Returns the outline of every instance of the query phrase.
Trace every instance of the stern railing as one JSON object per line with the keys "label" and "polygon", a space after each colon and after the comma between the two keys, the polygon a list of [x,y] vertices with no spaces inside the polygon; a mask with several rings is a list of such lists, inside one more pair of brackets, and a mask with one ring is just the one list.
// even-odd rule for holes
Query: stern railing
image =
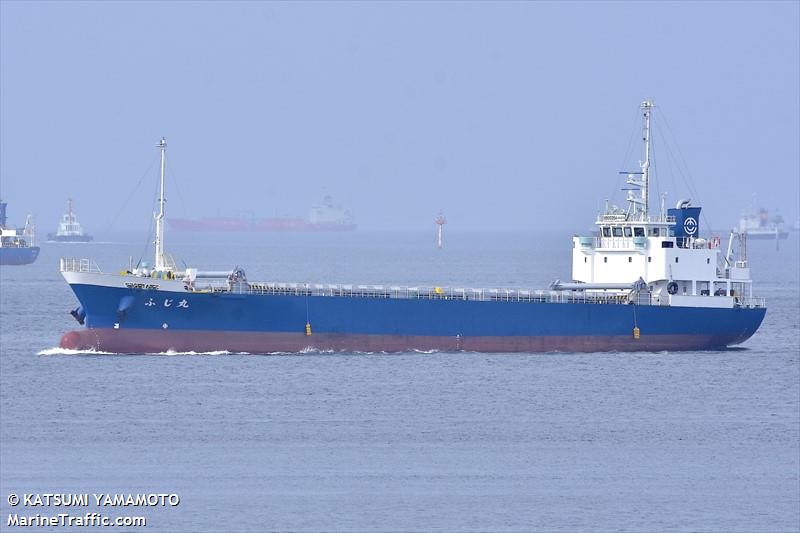
{"label": "stern railing", "polygon": [[766,308],[766,301],[764,297],[735,297],[735,304],[737,307],[752,308]]}

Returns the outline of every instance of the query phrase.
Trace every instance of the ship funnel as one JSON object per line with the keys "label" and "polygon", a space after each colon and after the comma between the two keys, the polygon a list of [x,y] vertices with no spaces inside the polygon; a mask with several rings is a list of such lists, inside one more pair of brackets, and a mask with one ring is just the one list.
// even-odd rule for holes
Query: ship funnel
{"label": "ship funnel", "polygon": [[696,238],[700,236],[700,225],[699,227],[701,207],[689,206],[690,200],[680,200],[677,208],[667,210],[667,215],[674,218],[675,223],[674,230],[674,236],[678,238],[678,247],[684,247],[684,238]]}

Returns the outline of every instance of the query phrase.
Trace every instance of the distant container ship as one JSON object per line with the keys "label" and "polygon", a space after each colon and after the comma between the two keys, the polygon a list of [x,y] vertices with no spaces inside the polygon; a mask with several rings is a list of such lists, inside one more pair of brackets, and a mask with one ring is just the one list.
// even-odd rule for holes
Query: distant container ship
{"label": "distant container ship", "polygon": [[325,196],[321,204],[311,208],[308,218],[290,217],[273,217],[256,219],[251,217],[206,217],[198,219],[172,218],[167,219],[171,229],[177,231],[206,232],[310,232],[353,231],[357,227],[349,210],[334,205],[332,196]]}
{"label": "distant container ship", "polygon": [[68,199],[68,212],[62,216],[62,219],[56,232],[48,234],[48,242],[89,242],[93,240],[93,237],[84,231],[72,209],[72,198]]}
{"label": "distant container ship", "polygon": [[39,255],[40,249],[35,243],[35,231],[32,218],[29,214],[27,218],[25,228],[21,230],[7,226],[6,209],[7,204],[0,201],[0,265],[25,265],[33,263]]}

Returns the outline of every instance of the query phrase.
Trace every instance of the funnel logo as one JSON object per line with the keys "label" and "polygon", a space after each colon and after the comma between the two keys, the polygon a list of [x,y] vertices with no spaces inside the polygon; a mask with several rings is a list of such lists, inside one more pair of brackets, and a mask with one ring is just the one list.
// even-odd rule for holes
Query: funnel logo
{"label": "funnel logo", "polygon": [[686,234],[690,236],[694,235],[697,232],[698,224],[694,217],[687,217],[684,222],[683,227]]}

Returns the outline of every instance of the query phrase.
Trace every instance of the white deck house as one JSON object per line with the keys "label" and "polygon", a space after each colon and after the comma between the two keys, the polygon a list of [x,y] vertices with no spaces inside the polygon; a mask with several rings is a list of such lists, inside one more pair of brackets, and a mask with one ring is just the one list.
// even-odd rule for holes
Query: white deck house
{"label": "white deck house", "polygon": [[[692,207],[689,200],[681,200],[676,207],[665,211],[662,201],[661,215],[649,216],[648,193],[650,158],[650,123],[653,103],[645,100],[642,105],[644,124],[644,161],[641,165],[641,171],[628,175],[627,184],[635,187],[628,190],[628,210],[608,206],[596,219],[597,236],[574,236],[573,243],[572,288],[578,290],[582,286],[587,290],[622,290],[622,284],[634,284],[641,278],[647,285],[653,304],[700,307],[762,306],[763,302],[752,298],[752,286],[746,258],[746,242],[744,236],[732,233],[726,255],[721,255],[719,238],[699,238],[700,207]],[[733,262],[732,247],[734,240],[739,240],[738,260]]]}

